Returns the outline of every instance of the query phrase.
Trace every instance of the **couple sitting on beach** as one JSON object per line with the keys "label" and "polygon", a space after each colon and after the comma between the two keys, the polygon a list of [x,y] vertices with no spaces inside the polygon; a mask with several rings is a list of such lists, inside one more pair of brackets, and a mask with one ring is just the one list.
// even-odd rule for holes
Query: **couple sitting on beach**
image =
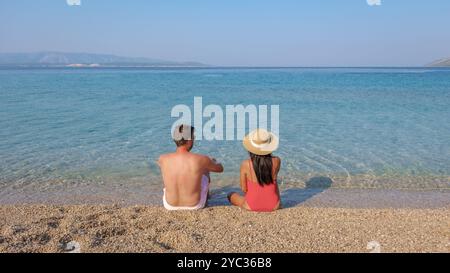
{"label": "couple sitting on beach", "polygon": [[[161,155],[158,162],[160,167],[164,183],[163,205],[167,210],[192,210],[204,208],[208,199],[210,179],[209,172],[223,172],[223,166],[214,159],[207,156],[190,152],[194,143],[194,128],[189,125],[180,125],[175,128],[173,136],[177,148],[175,152]],[[272,156],[272,152],[278,148],[278,138],[273,134],[263,129],[258,129],[253,131],[244,138],[243,143],[244,148],[249,152],[250,158],[243,161],[240,168],[240,185],[244,196],[235,192],[229,193],[228,198],[231,204],[247,210],[268,212],[280,209],[280,195],[277,183],[277,175],[280,169],[280,158]]]}

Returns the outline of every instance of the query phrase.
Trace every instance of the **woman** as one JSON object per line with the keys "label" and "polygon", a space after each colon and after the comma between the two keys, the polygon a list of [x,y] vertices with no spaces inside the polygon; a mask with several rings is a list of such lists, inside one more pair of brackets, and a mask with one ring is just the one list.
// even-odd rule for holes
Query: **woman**
{"label": "woman", "polygon": [[244,138],[243,143],[244,148],[249,152],[250,158],[242,162],[240,170],[240,187],[246,196],[241,196],[239,193],[233,192],[228,195],[228,200],[234,205],[248,210],[262,212],[268,212],[276,210],[281,207],[280,195],[277,183],[277,176],[280,169],[281,159],[272,155],[272,152],[276,150],[278,146],[278,138],[273,134],[263,129],[256,129]]}

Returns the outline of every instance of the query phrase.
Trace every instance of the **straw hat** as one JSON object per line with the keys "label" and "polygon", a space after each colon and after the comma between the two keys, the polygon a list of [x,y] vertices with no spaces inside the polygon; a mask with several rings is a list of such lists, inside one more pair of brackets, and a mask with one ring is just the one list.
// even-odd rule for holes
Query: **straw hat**
{"label": "straw hat", "polygon": [[276,135],[264,129],[256,129],[248,134],[243,140],[243,145],[246,150],[254,154],[261,155],[266,155],[271,153],[277,149],[279,144],[279,140]]}

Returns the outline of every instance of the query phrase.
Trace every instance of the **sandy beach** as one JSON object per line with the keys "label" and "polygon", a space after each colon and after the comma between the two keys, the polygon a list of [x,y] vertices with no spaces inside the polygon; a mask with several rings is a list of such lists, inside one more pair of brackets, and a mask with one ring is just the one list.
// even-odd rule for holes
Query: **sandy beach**
{"label": "sandy beach", "polygon": [[388,252],[450,252],[450,208],[428,209],[369,209],[298,207],[283,209],[274,213],[254,213],[241,210],[235,207],[220,206],[210,207],[200,211],[186,212],[168,212],[161,207],[151,206],[121,206],[80,205],[64,206],[42,205],[1,205],[0,210],[0,252],[67,252],[74,249],[70,242],[79,243],[79,252],[369,252],[373,251]]}

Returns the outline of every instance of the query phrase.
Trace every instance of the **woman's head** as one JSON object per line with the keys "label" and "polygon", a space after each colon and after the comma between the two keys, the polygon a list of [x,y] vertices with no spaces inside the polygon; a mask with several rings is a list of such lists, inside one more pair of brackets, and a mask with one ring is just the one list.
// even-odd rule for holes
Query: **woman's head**
{"label": "woman's head", "polygon": [[278,137],[274,134],[262,128],[251,131],[243,140],[243,145],[246,150],[256,155],[269,155],[278,148],[279,142]]}
{"label": "woman's head", "polygon": [[266,185],[273,183],[273,169],[272,154],[262,155],[258,155],[251,152],[249,152],[250,157],[252,165],[256,175],[257,181],[261,186]]}
{"label": "woman's head", "polygon": [[279,141],[276,135],[264,129],[256,129],[248,134],[243,141],[243,145],[245,149],[249,152],[253,167],[259,184],[264,185],[273,183],[273,173],[272,152],[278,148]]}

